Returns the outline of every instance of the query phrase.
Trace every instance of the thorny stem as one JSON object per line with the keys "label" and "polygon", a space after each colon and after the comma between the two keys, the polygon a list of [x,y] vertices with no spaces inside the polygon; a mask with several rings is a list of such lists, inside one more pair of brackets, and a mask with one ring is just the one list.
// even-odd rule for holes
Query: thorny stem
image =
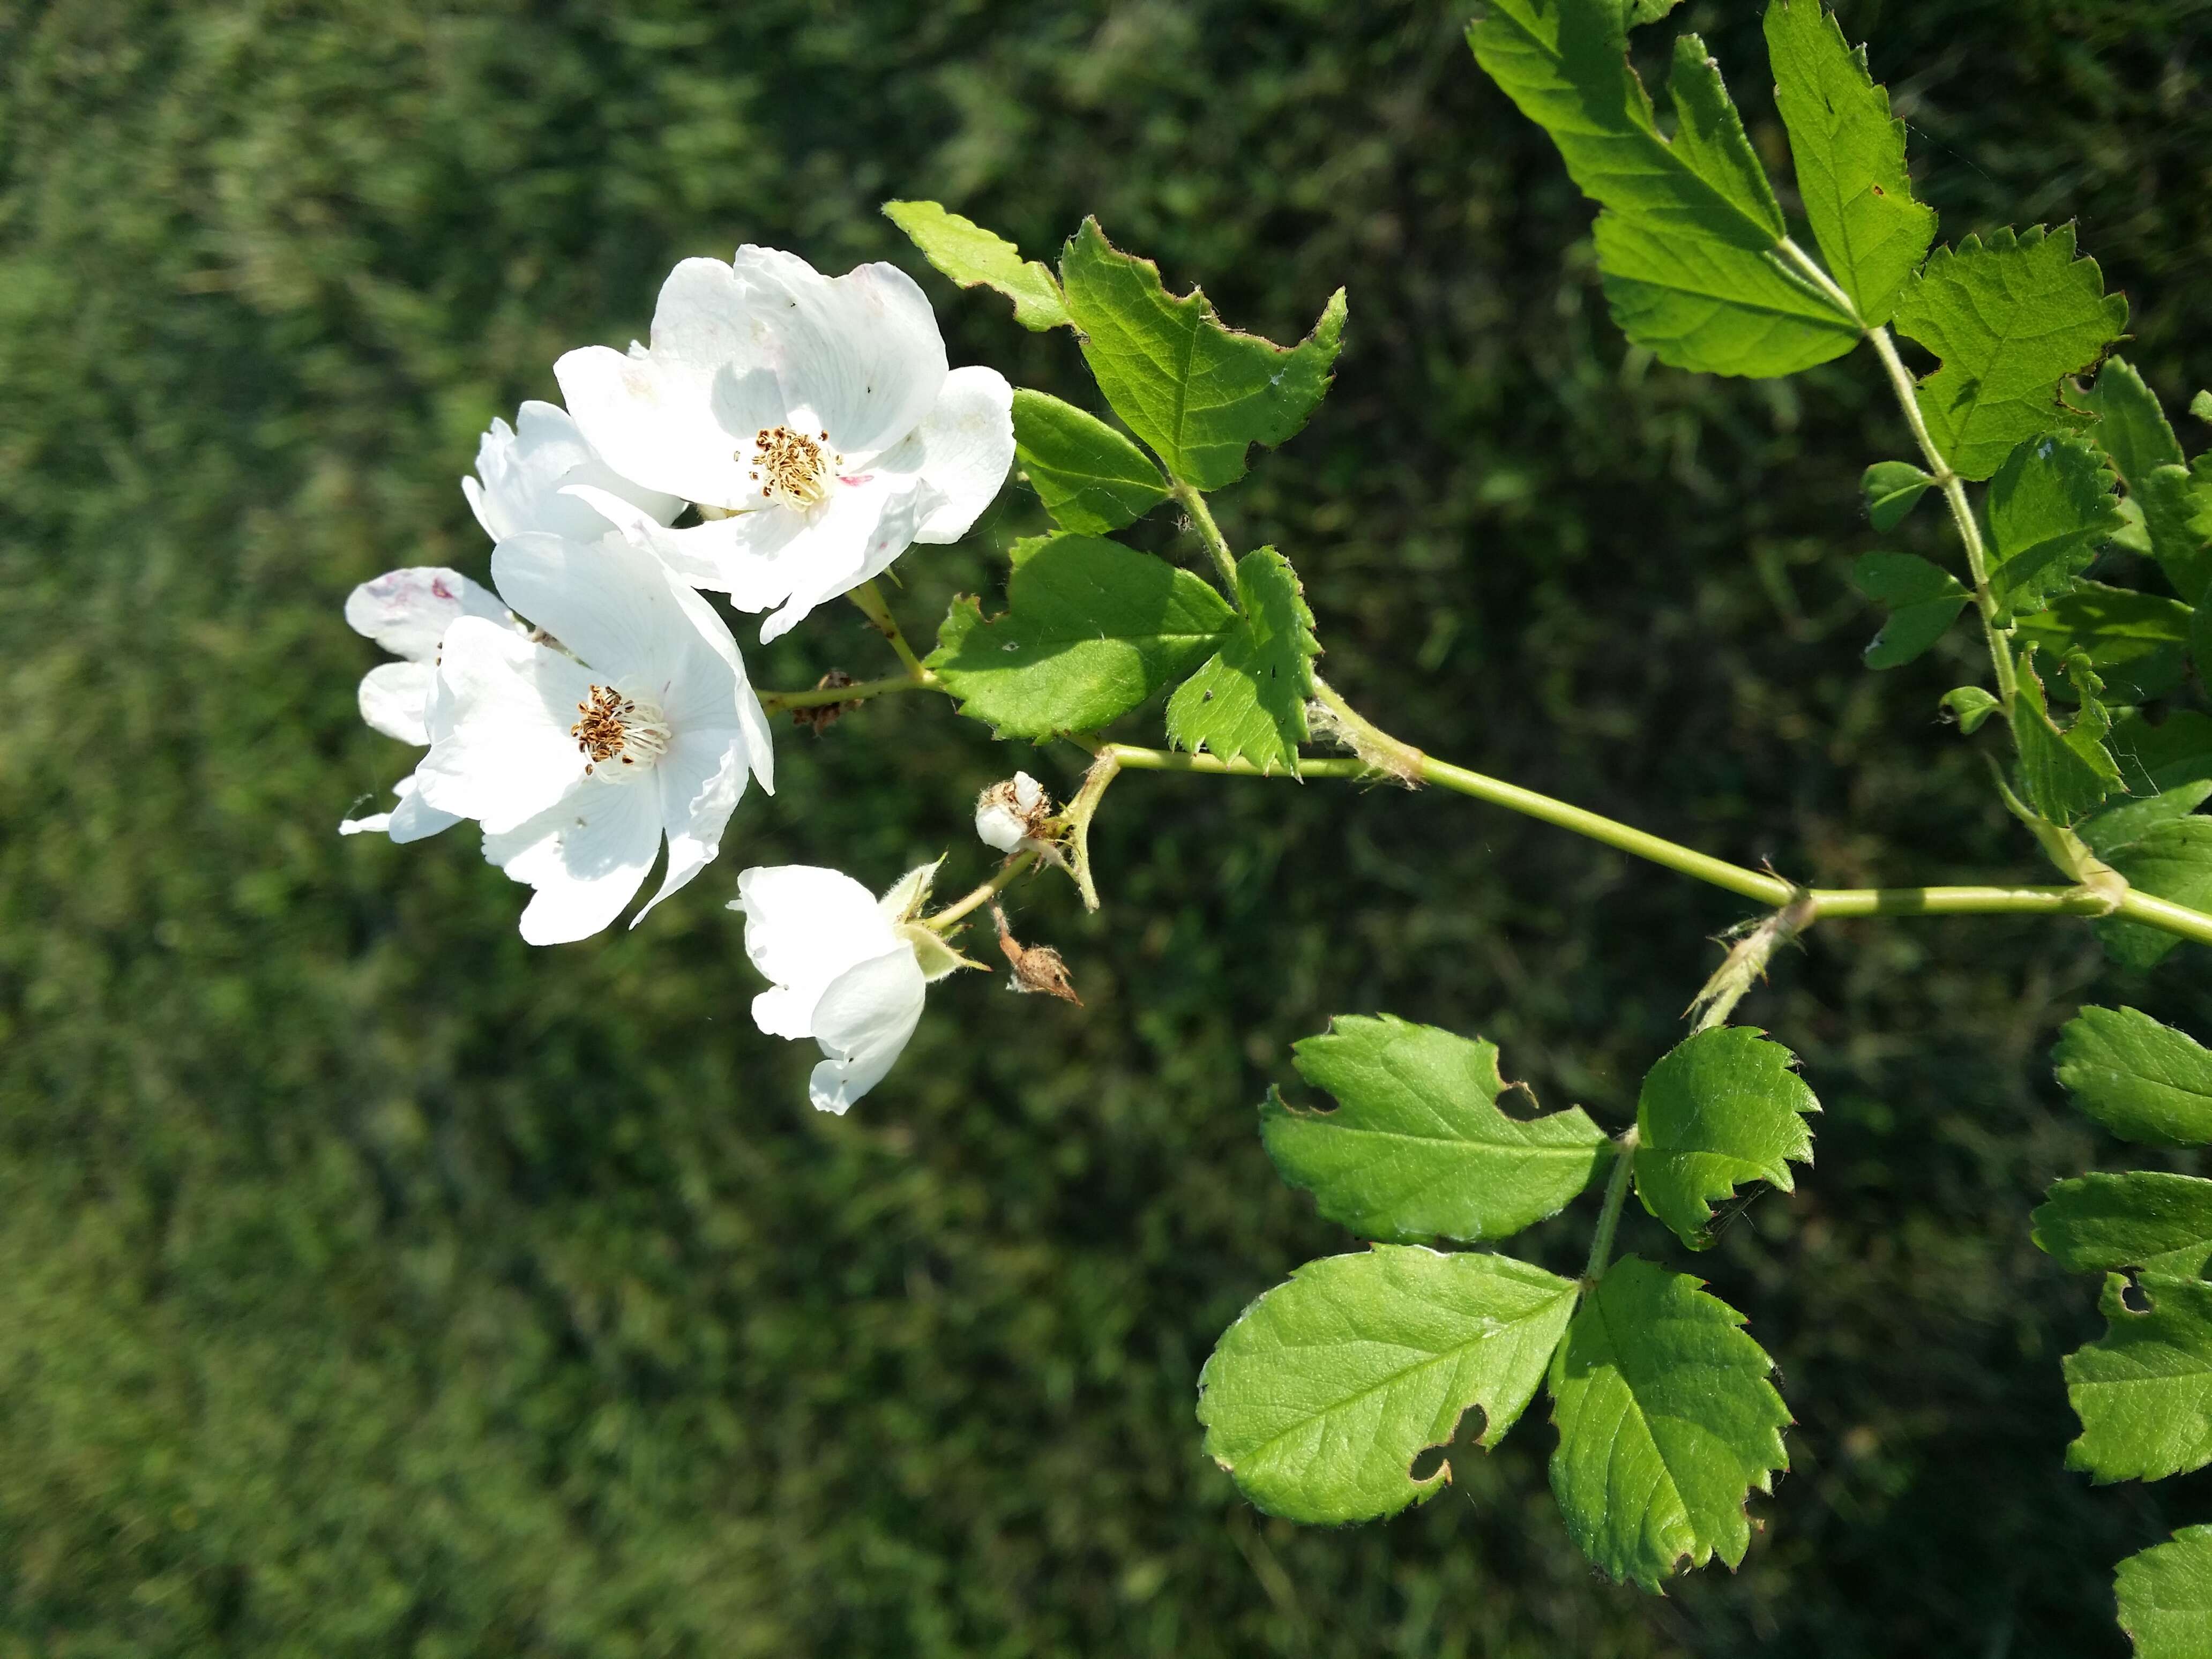
{"label": "thorny stem", "polygon": [[1233,554],[1212,516],[1202,493],[1192,486],[1177,481],[1171,486],[1171,496],[1187,513],[1203,539],[1225,584],[1230,601],[1242,610],[1238,597],[1236,562]]}
{"label": "thorny stem", "polygon": [[922,919],[922,925],[941,933],[987,902],[1034,866],[1041,855],[1041,849],[1033,847],[1010,857],[991,878],[945,908]]}
{"label": "thorny stem", "polygon": [[921,678],[908,676],[790,691],[763,691],[757,694],[763,708],[770,714],[866,701],[886,694],[937,688],[935,677],[926,671]]}
{"label": "thorny stem", "polygon": [[1607,1182],[1602,1207],[1583,1278],[1584,1289],[1593,1289],[1602,1275],[1611,1258],[1620,1218],[1623,1210],[1634,1163],[1633,1154],[1639,1141],[1639,1129],[1632,1124],[1614,1139],[1615,1163]]}
{"label": "thorny stem", "polygon": [[906,641],[877,582],[872,580],[848,592],[848,597],[890,645],[913,681],[925,685],[932,683],[933,679]]}

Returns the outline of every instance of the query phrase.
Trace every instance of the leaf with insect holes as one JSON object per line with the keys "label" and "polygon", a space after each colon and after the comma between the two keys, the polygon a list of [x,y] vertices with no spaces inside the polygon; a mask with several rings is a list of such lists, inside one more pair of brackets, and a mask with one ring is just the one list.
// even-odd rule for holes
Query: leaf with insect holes
{"label": "leaf with insect holes", "polygon": [[1206,582],[1159,559],[1095,537],[1062,532],[1017,545],[1004,615],[986,620],[974,599],[957,599],[926,664],[962,705],[961,712],[991,724],[1001,735],[1030,737],[1092,729],[1136,707],[1223,645],[1231,620],[1229,607]]}
{"label": "leaf with insect holes", "polygon": [[1862,477],[1862,492],[1865,499],[1869,519],[1876,531],[1885,532],[1893,529],[1907,516],[1923,494],[1937,482],[1922,469],[1905,462],[1885,461],[1871,465]]}
{"label": "leaf with insect holes", "polygon": [[1127,438],[1087,412],[1048,395],[1024,388],[1014,391],[1012,409],[1017,463],[1056,524],[1065,530],[1099,533],[1118,530],[1134,521],[1169,496],[1167,483],[1156,465]]}
{"label": "leaf with insect holes", "polygon": [[1891,614],[1878,635],[1866,647],[1863,658],[1869,669],[1884,670],[1910,663],[1931,647],[1949,629],[1972,596],[1948,572],[1917,556],[1878,551],[1862,556],[1854,567],[1853,581],[1869,598],[1888,607]]}
{"label": "leaf with insect holes", "polygon": [[[2201,910],[2212,909],[2212,819],[2192,811],[2197,798],[2190,799],[2186,811],[2140,816],[2117,809],[2091,817],[2081,825],[2082,839],[2133,887],[2150,896]],[[2172,933],[2117,917],[2098,920],[2093,926],[2108,956],[2119,965],[2141,969],[2154,966],[2184,941]]]}
{"label": "leaf with insect holes", "polygon": [[2069,665],[2081,707],[2070,726],[2062,728],[2051,719],[2043,682],[2033,669],[2032,652],[2023,651],[2018,659],[2017,694],[2013,722],[2021,778],[2030,805],[2049,822],[2066,827],[2078,823],[2109,796],[2122,790],[2118,768],[2102,742],[2110,725],[2109,714],[2094,693],[2097,683],[2077,656]]}
{"label": "leaf with insect holes", "polygon": [[1347,313],[1341,289],[1330,299],[1311,336],[1291,349],[1224,326],[1200,291],[1178,298],[1167,292],[1156,264],[1113,248],[1094,219],[1087,219],[1063,251],[1060,273],[1086,362],[1115,414],[1161,459],[1174,478],[1205,490],[1223,488],[1243,476],[1251,444],[1276,447],[1300,431],[1329,387]]}
{"label": "leaf with insect holes", "polygon": [[2073,585],[2123,523],[2110,474],[2089,444],[2076,439],[2045,434],[2016,445],[1990,481],[1987,501],[1991,592],[2006,617],[2039,611]]}
{"label": "leaf with insect holes", "polygon": [[2063,1028],[2053,1055],[2057,1079],[2079,1109],[2125,1140],[2160,1146],[2212,1144],[2212,1054],[2190,1036],[2134,1009],[2089,1006]]}
{"label": "leaf with insect holes", "polygon": [[2129,1479],[2155,1480],[2212,1463],[2212,1285],[2197,1277],[2168,1277],[2143,1273],[2131,1283],[2125,1274],[2107,1274],[2099,1305],[2108,1324],[2106,1336],[2067,1357],[2063,1364],[2070,1402],[2082,1423],[2082,1433],[2068,1449],[2068,1467],[2085,1470],[2099,1483]]}
{"label": "leaf with insect holes", "polygon": [[1966,479],[1988,479],[2023,440],[2085,424],[2089,417],[2062,401],[2059,380],[2092,363],[2124,330],[2128,308],[2124,297],[2105,295],[2101,273],[2094,259],[2075,257],[2075,229],[2069,224],[2052,231],[2038,226],[2020,235],[2007,228],[1936,250],[1900,293],[1893,320],[1897,331],[1928,349],[1942,363],[1916,387],[1917,405],[1938,449]]}
{"label": "leaf with insect holes", "polygon": [[2020,639],[2061,662],[2077,650],[2087,658],[2115,701],[2134,702],[2164,696],[2177,689],[2184,678],[2192,617],[2191,608],[2170,599],[2083,580],[2043,610],[2017,619]]}
{"label": "leaf with insect holes", "polygon": [[2167,1540],[2119,1562],[2115,1579],[2119,1624],[2134,1644],[2135,1659],[2212,1659],[2212,1524],[2180,1528]]}
{"label": "leaf with insect holes", "polygon": [[1788,134],[1799,191],[1825,262],[1869,327],[1887,322],[1903,284],[1925,256],[1936,231],[1936,215],[1914,199],[1906,167],[1905,125],[1893,115],[1887,90],[1871,81],[1863,47],[1852,48],[1820,0],[1770,0],[1763,20],[1779,109]]}
{"label": "leaf with insect holes", "polygon": [[2201,1278],[2212,1255],[2212,1181],[2165,1172],[2136,1170],[2117,1173],[2097,1173],[2056,1182],[2032,1217],[2034,1243],[2063,1266],[2072,1271],[2139,1270],[2158,1277]]}
{"label": "leaf with insect holes", "polygon": [[1505,1089],[1494,1044],[1389,1017],[1338,1017],[1326,1033],[1294,1044],[1294,1065],[1306,1082],[1334,1096],[1340,1105],[1329,1111],[1294,1109],[1272,1091],[1261,1109],[1262,1142],[1286,1182],[1313,1193],[1319,1213],[1364,1237],[1389,1240],[1443,1237],[1468,1241],[1504,1237],[1555,1212],[1586,1188],[1607,1160],[1607,1138],[1577,1107],[1532,1119],[1510,1116],[1497,1105]]}
{"label": "leaf with insect holes", "polygon": [[1386,1516],[1435,1493],[1451,1476],[1447,1464],[1416,1480],[1410,1469],[1423,1449],[1449,1444],[1463,1412],[1480,1407],[1486,1420],[1479,1445],[1493,1447],[1526,1408],[1575,1310],[1578,1284],[1513,1259],[1482,1253],[1441,1254],[1419,1247],[1386,1245],[1308,1263],[1252,1304],[1223,1335],[1200,1375],[1198,1416],[1206,1431],[1205,1449],[1261,1510],[1302,1522],[1346,1522]]}
{"label": "leaf with insect holes", "polygon": [[1060,288],[1049,269],[1040,261],[1024,261],[1014,244],[931,201],[896,201],[884,204],[883,211],[905,233],[935,268],[964,287],[989,286],[1013,301],[1016,320],[1034,331],[1071,324]]}
{"label": "leaf with insect holes", "polygon": [[1717,70],[1696,35],[1678,38],[1670,85],[1678,129],[1672,142],[1660,136],[1650,100],[1626,57],[1625,17],[1619,0],[1492,0],[1468,33],[1476,60],[1524,113],[1551,135],[1574,182],[1604,209],[1594,228],[1601,278],[1615,319],[1631,339],[1675,368],[1766,377],[1795,372],[1850,351],[1862,333],[1848,307],[1782,255],[1786,223]]}
{"label": "leaf with insect holes", "polygon": [[1559,1442],[1551,1461],[1551,1482],[1570,1534],[1588,1558],[1609,1576],[1655,1589],[1685,1563],[1700,1567],[1716,1555],[1734,1568],[1747,1549],[1751,1528],[1745,1505],[1751,1490],[1770,1492],[1772,1475],[1789,1466],[1780,1431],[1792,1419],[1768,1377],[1773,1364],[1741,1328],[1744,1316],[1702,1290],[1698,1280],[1626,1256],[1612,1265],[1579,1309],[1553,1360],[1549,1382]]}
{"label": "leaf with insect holes", "polygon": [[1301,585],[1288,562],[1270,547],[1244,556],[1236,570],[1241,613],[1230,622],[1218,652],[1170,696],[1166,712],[1166,730],[1173,745],[1194,752],[1206,749],[1224,761],[1243,758],[1264,772],[1297,771],[1297,746],[1309,734],[1304,705],[1314,696],[1313,661],[1320,651]]}
{"label": "leaf with insect holes", "polygon": [[1812,1134],[1806,1116],[1820,1109],[1811,1091],[1796,1073],[1794,1054],[1753,1027],[1720,1025],[1690,1036],[1656,1063],[1644,1079],[1638,1103],[1638,1143],[1633,1154],[1636,1188],[1646,1209],[1695,1249],[1710,1245],[1711,1200],[1729,1196],[1743,1182],[1763,1179],[1784,1191],[1794,1190],[1790,1162],[1812,1162]]}

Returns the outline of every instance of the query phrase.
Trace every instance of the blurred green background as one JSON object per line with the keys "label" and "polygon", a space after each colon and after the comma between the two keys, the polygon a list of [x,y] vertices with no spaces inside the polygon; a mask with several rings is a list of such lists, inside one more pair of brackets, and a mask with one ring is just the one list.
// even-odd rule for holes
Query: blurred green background
{"label": "blurred green background", "polygon": [[[760,240],[835,270],[884,257],[923,274],[957,361],[1095,405],[1073,347],[926,273],[876,204],[935,197],[1048,254],[1086,211],[1240,325],[1294,338],[1341,283],[1352,314],[1338,385],[1309,430],[1216,503],[1231,538],[1297,559],[1341,690],[1418,744],[1724,854],[1829,884],[2045,877],[1934,700],[1975,672],[1970,640],[1887,678],[1857,665],[1876,620],[1844,578],[1869,546],[1855,478],[1907,440],[1868,361],[1765,386],[1692,378],[1636,361],[1603,317],[1579,201],[1546,142],[1473,69],[1456,7],[1322,0],[745,0],[742,3],[13,0],[0,6],[0,618],[9,711],[0,760],[0,1653],[10,1655],[2114,1655],[2110,1564],[2212,1507],[2212,1480],[2096,1490],[2065,1470],[2061,1354],[2094,1331],[2094,1292],[2030,1247],[2026,1215],[2050,1179],[2127,1156],[2061,1109],[2045,1053],[2079,1000],[2126,1000],[2212,1036],[2204,955],[2188,949],[2147,982],[2107,970],[2082,927],[1970,921],[1825,925],[1744,1010],[1802,1052],[1823,1102],[1817,1169],[1691,1259],[1638,1215],[1624,1243],[1707,1275],[1776,1356],[1799,1426],[1749,1559],[1653,1598],[1597,1581],[1569,1546],[1546,1487],[1540,1413],[1424,1510],[1364,1529],[1304,1531],[1255,1516],[1200,1451],[1193,1384],[1213,1338],[1249,1298],[1346,1239],[1275,1180],[1255,1136],[1254,1103],[1330,1013],[1388,1009],[1499,1039],[1509,1073],[1617,1124],[1743,905],[1458,798],[1133,775],[1117,786],[1097,838],[1108,908],[1086,920],[1063,884],[1024,890],[1023,931],[1066,951],[1087,1008],[949,984],[897,1072],[846,1121],[805,1106],[810,1050],[759,1036],[729,881],[746,862],[832,862],[876,884],[950,847],[949,881],[978,876],[970,793],[1021,765],[1066,787],[1078,757],[1003,744],[916,698],[780,740],[778,796],[746,801],[716,869],[635,933],[534,953],[514,933],[523,898],[460,830],[410,848],[333,833],[412,761],[357,721],[354,684],[379,654],[339,617],[349,586],[397,564],[488,562],[456,483],[487,421],[544,396],[561,349],[641,333],[671,262]],[[2172,404],[2212,376],[2212,8],[2200,0],[1853,0],[1843,18],[1893,88],[1946,234],[2070,216],[2134,309],[2134,357]],[[922,630],[1042,516],[1017,487],[966,545],[908,556],[898,607]],[[1782,158],[1753,5],[1692,3],[1765,150]],[[753,660],[768,686],[889,660],[843,608]],[[1587,1212],[1532,1236],[1545,1260],[1577,1261]],[[1941,547],[1924,509],[1889,544]]]}

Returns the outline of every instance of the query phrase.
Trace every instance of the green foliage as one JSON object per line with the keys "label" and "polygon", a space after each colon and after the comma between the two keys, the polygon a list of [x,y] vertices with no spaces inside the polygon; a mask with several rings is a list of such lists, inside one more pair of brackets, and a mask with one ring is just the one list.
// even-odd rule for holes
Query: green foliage
{"label": "green foliage", "polygon": [[1365,1252],[1311,1261],[1249,1307],[1222,1338],[1201,1374],[1199,1412],[1209,1453],[1260,1508],[1294,1520],[1326,1522],[1373,1519],[1431,1495],[1451,1477],[1446,1462],[1417,1480],[1409,1470],[1423,1449],[1449,1444],[1462,1413],[1476,1406],[1485,1413],[1480,1446],[1492,1447],[1518,1418],[1534,1392],[1577,1306],[1577,1284],[1509,1258],[1483,1254],[1441,1255],[1419,1247],[1382,1245]]}
{"label": "green foliage", "polygon": [[2037,1245],[2069,1270],[2108,1272],[2132,1268],[2160,1277],[2200,1278],[2212,1254],[2212,1181],[2157,1171],[2093,1174],[2055,1183],[2033,1215],[2033,1237]]}
{"label": "green foliage", "polygon": [[1297,747],[1309,735],[1305,706],[1314,694],[1312,663],[1319,650],[1302,586],[1288,562],[1269,547],[1243,556],[1236,568],[1239,613],[1230,621],[1219,650],[1170,696],[1166,712],[1167,734],[1176,745],[1194,752],[1204,749],[1226,761],[1243,757],[1264,772],[1297,771]]}
{"label": "green foliage", "polygon": [[927,662],[969,714],[1011,737],[1092,729],[1137,707],[1233,636],[1230,608],[1205,581],[1158,558],[1096,537],[1063,532],[1027,542],[1016,549],[1006,613],[987,620],[972,598],[955,601]]}
{"label": "green foliage", "polygon": [[2138,792],[2167,790],[2202,779],[2212,779],[2212,716],[2191,709],[2171,712],[2162,722],[2154,725],[2136,713],[2117,721],[2111,735],[2112,748],[2120,762],[2130,788]]}
{"label": "green foliage", "polygon": [[2057,1077],[2078,1109],[2125,1140],[2169,1146],[2212,1143],[2212,1054],[2194,1039],[2136,1009],[2086,1006],[2063,1030],[2054,1055]]}
{"label": "green foliage", "polygon": [[2121,1561],[2116,1573],[2119,1623],[2134,1644],[2136,1659],[2212,1659],[2212,1524],[2180,1529],[2168,1540]]}
{"label": "green foliage", "polygon": [[1013,301],[1015,319],[1033,331],[1073,325],[1057,282],[1042,261],[1024,261],[1015,245],[932,201],[884,203],[883,211],[907,234],[935,268],[964,287],[989,286]]}
{"label": "green foliage", "polygon": [[2069,1467],[2088,1471],[2100,1483],[2130,1479],[2155,1480],[2212,1463],[2212,1285],[2197,1279],[2139,1276],[2132,1287],[2125,1275],[2108,1274],[2099,1307],[2107,1322],[2106,1336],[2068,1357],[2063,1364],[2069,1400],[2081,1421],[2082,1433],[2068,1449]]}
{"label": "green foliage", "polygon": [[1655,1589],[1684,1564],[1701,1565],[1716,1555],[1732,1567],[1742,1559],[1752,1530],[1744,1506],[1751,1490],[1771,1491],[1772,1474],[1788,1467],[1780,1430],[1792,1419],[1768,1378],[1772,1362],[1740,1328],[1743,1316],[1700,1289],[1698,1280],[1630,1256],[1613,1264],[1581,1306],[1553,1359],[1550,1380],[1559,1443],[1552,1460],[1552,1482],[1571,1534],[1589,1559],[1611,1576]]}
{"label": "green foliage", "polygon": [[2185,456],[2155,397],[2134,368],[2124,359],[2115,356],[2104,362],[2093,384],[2080,394],[2080,408],[2097,419],[2089,434],[2109,458],[2117,474],[2132,493],[2140,491],[2151,472],[2163,466],[2183,466]]}
{"label": "green foliage", "polygon": [[1881,671],[1909,663],[1925,653],[1946,633],[1972,595],[1947,571],[1917,556],[1878,551],[1863,555],[1853,568],[1853,581],[1865,595],[1890,608],[1891,617],[1863,652],[1867,667]]}
{"label": "green foliage", "polygon": [[1852,48],[1820,0],[1771,0],[1765,12],[1765,33],[1775,78],[1777,102],[1787,129],[1800,193],[1826,265],[1869,327],[1887,323],[1903,284],[1925,256],[1936,234],[1936,214],[1914,199],[1906,166],[1905,125],[1892,115],[1887,92],[1872,82],[1863,47]]}
{"label": "green foliage", "polygon": [[1820,1109],[1812,1092],[1795,1072],[1795,1055],[1752,1027],[1723,1025],[1692,1035],[1660,1060],[1645,1077],[1638,1098],[1638,1144],[1633,1154],[1636,1189],[1646,1209],[1695,1249],[1709,1247],[1710,1200],[1728,1196],[1743,1182],[1763,1179],[1786,1192],[1794,1189],[1789,1163],[1812,1161],[1811,1133],[1805,1116]]}
{"label": "green foliage", "polygon": [[1938,447],[1961,477],[1988,479],[2022,441],[2083,424],[2087,418],[2061,398],[2059,380],[2094,362],[2126,326],[2127,301],[2105,293],[2101,272],[2094,259],[2076,257],[2075,228],[2069,224],[2051,231],[2039,226],[2019,236],[2008,228],[1936,250],[1899,295],[1893,322],[1898,331],[1919,343],[1941,360],[1941,367],[1917,385],[1918,407]]}
{"label": "green foliage", "polygon": [[2021,443],[2010,453],[1990,482],[1987,513],[1991,558],[1990,588],[2004,618],[2040,611],[2071,586],[2094,560],[2098,548],[2120,529],[2122,522],[2110,475],[2087,443],[2045,434]]}
{"label": "green foliage", "polygon": [[[2212,904],[2212,818],[2185,812],[2152,814],[2148,818],[2115,816],[2111,824],[2095,817],[2082,824],[2083,836],[2098,855],[2143,892],[2198,909]],[[2155,966],[2182,943],[2174,935],[2118,918],[2106,918],[2094,925],[2109,956],[2123,965],[2142,969]]]}
{"label": "green foliage", "polygon": [[2069,674],[2074,680],[2081,709],[2068,726],[2059,727],[2051,715],[2044,684],[2034,667],[2032,652],[2023,652],[2017,661],[2018,687],[2013,723],[2021,779],[2029,801],[2045,819],[2062,826],[2075,825],[2122,786],[2118,765],[2103,744],[2110,718],[2094,695],[2094,678],[2082,678],[2087,671],[2078,656],[2069,662]]}
{"label": "green foliage", "polygon": [[1883,461],[1868,466],[1862,478],[1862,491],[1870,522],[1878,532],[1887,532],[1899,525],[1927,490],[1935,485],[1936,480],[1918,466],[1905,462]]}
{"label": "green foliage", "polygon": [[2155,468],[2148,474],[2138,492],[2154,555],[2179,594],[2194,604],[2203,599],[2212,588],[2212,454],[2200,455],[2191,466],[2166,465]]}
{"label": "green foliage", "polygon": [[2178,689],[2184,678],[2193,612],[2188,605],[2156,595],[2084,580],[2048,603],[2046,607],[2018,619],[2018,636],[2026,643],[2061,662],[2077,651],[2086,657],[2117,701],[2134,702],[2165,696]]}
{"label": "green foliage", "polygon": [[1262,1140],[1285,1181],[1313,1193],[1320,1214],[1367,1238],[1402,1240],[1441,1237],[1468,1241],[1504,1237],[1554,1212],[1584,1189],[1606,1159],[1607,1138],[1578,1107],[1534,1118],[1510,1117],[1496,1103],[1504,1089],[1494,1044],[1389,1017],[1339,1017],[1324,1035],[1305,1038],[1293,1047],[1294,1063],[1304,1079],[1338,1098],[1334,1111],[1291,1109],[1273,1091],[1261,1109]]}
{"label": "green foliage", "polygon": [[1627,26],[1632,27],[1658,21],[1674,9],[1681,0],[1625,0],[1625,18]]}
{"label": "green foliage", "polygon": [[1950,717],[1957,721],[1962,732],[1971,736],[1991,714],[2001,711],[2002,705],[1994,695],[1984,688],[1974,686],[1955,688],[1943,696],[1939,705]]}
{"label": "green foliage", "polygon": [[1068,531],[1103,533],[1124,528],[1168,497],[1167,483],[1156,465],[1129,440],[1090,414],[1049,395],[1023,388],[1013,392],[1013,417],[1018,463],[1057,526]]}
{"label": "green foliage", "polygon": [[1729,374],[1775,376],[1808,368],[1848,352],[1860,337],[1856,319],[1776,252],[1787,234],[1778,205],[1715,68],[1695,35],[1677,40],[1672,87],[1679,128],[1673,143],[1659,136],[1649,99],[1625,56],[1624,15],[1616,0],[1495,0],[1468,32],[1477,61],[1524,113],[1551,134],[1575,183],[1604,208],[1594,230],[1607,300],[1624,333],[1672,366]]}
{"label": "green foliage", "polygon": [[1224,326],[1200,290],[1178,299],[1166,292],[1156,264],[1113,248],[1094,220],[1087,219],[1062,253],[1060,269],[1068,308],[1082,336],[1085,356],[1113,410],[1162,460],[1173,478],[1203,489],[1220,489],[1243,477],[1250,445],[1279,446],[1302,428],[1328,389],[1347,314],[1343,289],[1333,295],[1311,336],[1290,349]]}

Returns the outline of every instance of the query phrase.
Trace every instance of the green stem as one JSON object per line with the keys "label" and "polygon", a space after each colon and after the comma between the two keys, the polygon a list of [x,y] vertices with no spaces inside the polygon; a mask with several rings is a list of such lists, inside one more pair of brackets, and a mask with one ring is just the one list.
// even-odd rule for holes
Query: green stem
{"label": "green stem", "polygon": [[848,597],[890,645],[912,680],[927,684],[931,677],[905,639],[877,582],[872,580],[848,592]]}
{"label": "green stem", "polygon": [[1041,855],[1038,848],[1030,848],[1009,859],[992,878],[942,910],[923,919],[923,925],[941,933],[995,896],[1035,865]]}
{"label": "green stem", "polygon": [[1204,541],[1224,582],[1230,600],[1242,608],[1238,599],[1235,557],[1213,518],[1202,494],[1191,485],[1177,481],[1171,485],[1171,495],[1185,510]]}
{"label": "green stem", "polygon": [[763,691],[757,694],[763,708],[769,713],[820,708],[852,702],[861,702],[887,694],[940,688],[934,675],[925,670],[920,678],[910,675],[871,681],[790,691]]}
{"label": "green stem", "polygon": [[1633,1155],[1640,1139],[1638,1127],[1632,1125],[1614,1139],[1615,1164],[1607,1181],[1602,1207],[1583,1279],[1585,1288],[1594,1288],[1610,1261],[1633,1169]]}

